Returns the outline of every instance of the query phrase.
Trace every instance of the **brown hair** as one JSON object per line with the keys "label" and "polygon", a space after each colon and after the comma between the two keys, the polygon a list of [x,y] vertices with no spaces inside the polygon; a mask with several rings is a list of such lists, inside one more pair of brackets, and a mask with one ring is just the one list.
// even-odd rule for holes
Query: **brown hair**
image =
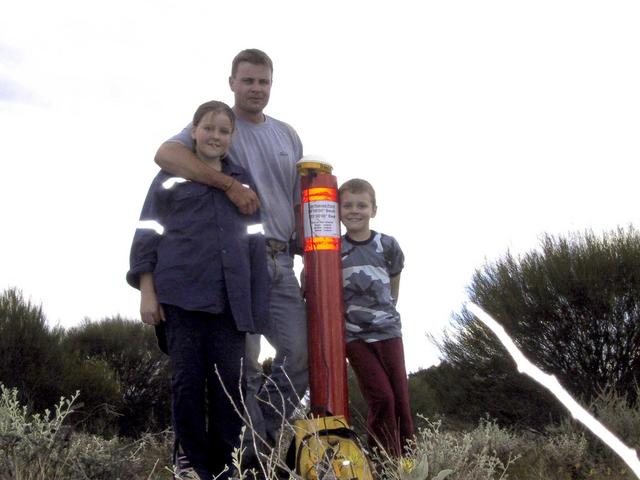
{"label": "brown hair", "polygon": [[376,203],[376,196],[375,191],[373,187],[368,181],[358,178],[354,178],[347,181],[342,184],[339,189],[339,195],[342,196],[344,192],[348,192],[357,194],[364,193],[368,193],[371,198],[373,208],[377,208]]}
{"label": "brown hair", "polygon": [[241,62],[247,62],[254,65],[264,65],[268,67],[273,75],[273,66],[272,61],[268,55],[264,52],[258,49],[245,49],[237,54],[232,63],[232,67],[231,76],[234,78],[237,72],[238,66]]}
{"label": "brown hair", "polygon": [[198,108],[194,114],[192,122],[193,127],[196,127],[207,113],[212,112],[220,113],[224,114],[228,117],[231,122],[233,130],[235,127],[235,116],[232,109],[228,105],[223,102],[213,100],[202,104]]}

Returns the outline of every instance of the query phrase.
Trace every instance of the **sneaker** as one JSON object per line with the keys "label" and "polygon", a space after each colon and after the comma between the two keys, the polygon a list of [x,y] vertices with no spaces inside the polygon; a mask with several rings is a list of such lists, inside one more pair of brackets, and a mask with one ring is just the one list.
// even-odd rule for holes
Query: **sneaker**
{"label": "sneaker", "polygon": [[190,462],[179,444],[174,451],[174,480],[202,480],[201,478],[195,470],[191,465]]}
{"label": "sneaker", "polygon": [[[249,456],[248,458],[243,459],[242,464],[242,468],[245,474],[245,478],[248,480],[264,480],[265,478],[262,473],[262,469],[258,459],[253,456]],[[232,480],[236,478],[234,476]]]}
{"label": "sneaker", "polygon": [[174,476],[174,480],[202,480],[200,476],[197,473],[192,467],[188,467],[187,469],[180,470],[176,470],[176,475],[178,476]]}

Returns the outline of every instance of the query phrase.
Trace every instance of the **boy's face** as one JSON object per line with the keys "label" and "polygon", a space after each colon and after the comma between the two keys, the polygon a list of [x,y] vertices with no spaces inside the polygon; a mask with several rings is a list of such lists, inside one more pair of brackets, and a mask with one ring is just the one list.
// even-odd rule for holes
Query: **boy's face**
{"label": "boy's face", "polygon": [[340,198],[340,219],[346,228],[348,233],[365,233],[369,231],[369,223],[371,218],[375,217],[376,209],[373,205],[370,194],[365,192],[361,193],[356,193],[345,191]]}

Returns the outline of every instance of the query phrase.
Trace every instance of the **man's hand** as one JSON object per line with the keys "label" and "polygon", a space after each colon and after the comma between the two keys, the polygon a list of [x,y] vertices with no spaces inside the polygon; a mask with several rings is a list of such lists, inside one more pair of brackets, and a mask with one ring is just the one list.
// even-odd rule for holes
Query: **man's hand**
{"label": "man's hand", "polygon": [[167,141],[161,145],[155,157],[156,163],[164,170],[174,175],[211,186],[224,191],[231,202],[237,207],[241,214],[249,215],[254,213],[261,205],[255,192],[239,183],[221,172],[201,161],[190,149],[179,143],[171,141]]}
{"label": "man's hand", "polygon": [[234,181],[226,192],[226,194],[229,199],[238,209],[242,214],[249,215],[254,213],[260,206],[260,202],[255,192],[249,188],[245,187],[241,183]]}

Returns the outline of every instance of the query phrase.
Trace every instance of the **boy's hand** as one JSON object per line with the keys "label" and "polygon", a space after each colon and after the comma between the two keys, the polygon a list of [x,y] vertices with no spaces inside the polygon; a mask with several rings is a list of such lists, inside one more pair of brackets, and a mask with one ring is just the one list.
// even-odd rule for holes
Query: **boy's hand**
{"label": "boy's hand", "polygon": [[142,292],[141,297],[141,304],[140,309],[141,319],[143,323],[154,326],[159,324],[161,322],[165,321],[165,316],[162,307],[158,302],[155,292]]}
{"label": "boy's hand", "polygon": [[303,267],[300,273],[300,288],[301,296],[306,299],[306,277],[304,267]]}
{"label": "boy's hand", "polygon": [[259,200],[255,192],[249,188],[244,186],[237,181],[233,181],[226,194],[230,201],[237,207],[241,214],[249,215],[254,213],[260,206]]}

